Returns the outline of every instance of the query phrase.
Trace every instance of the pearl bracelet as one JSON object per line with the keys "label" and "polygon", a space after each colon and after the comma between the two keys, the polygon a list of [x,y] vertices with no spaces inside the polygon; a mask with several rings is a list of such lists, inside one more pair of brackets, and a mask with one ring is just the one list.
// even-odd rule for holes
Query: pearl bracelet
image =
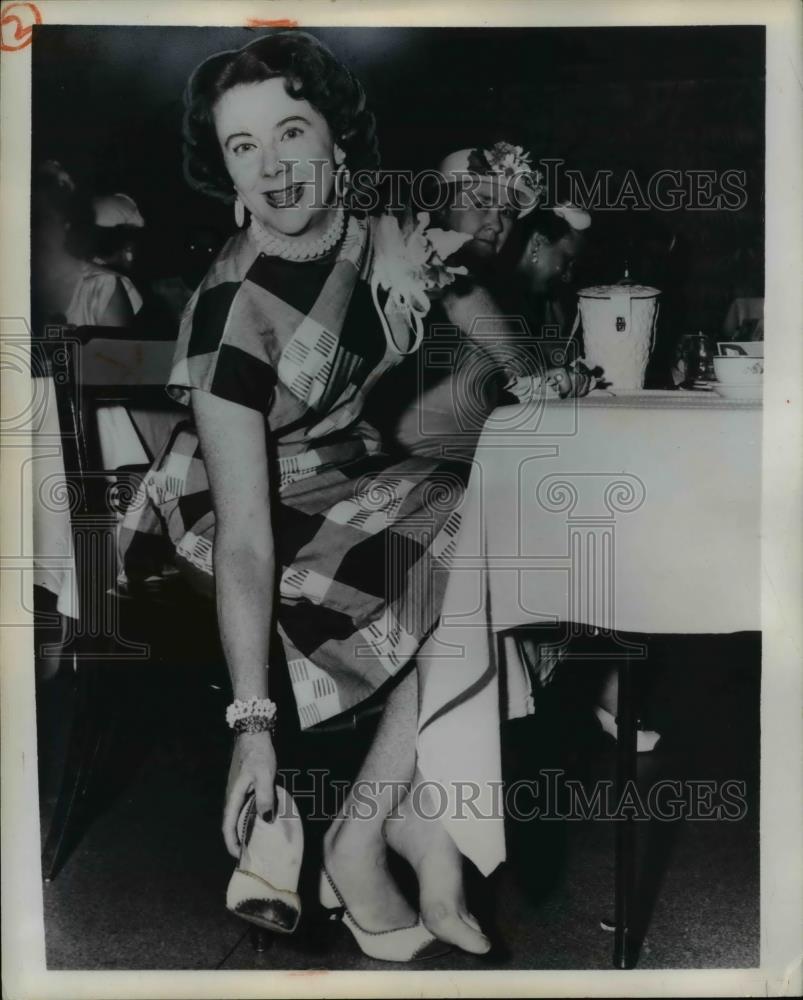
{"label": "pearl bracelet", "polygon": [[252,698],[246,701],[237,699],[226,708],[226,719],[228,726],[238,734],[245,733],[254,733],[268,731],[272,733],[275,728],[277,705],[269,699]]}

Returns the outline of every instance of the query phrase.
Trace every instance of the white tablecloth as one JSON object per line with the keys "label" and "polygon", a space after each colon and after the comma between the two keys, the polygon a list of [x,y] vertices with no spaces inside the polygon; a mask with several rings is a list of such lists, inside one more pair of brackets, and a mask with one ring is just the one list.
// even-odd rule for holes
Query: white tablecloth
{"label": "white tablecloth", "polygon": [[[32,378],[32,398],[36,401],[37,423],[32,429],[32,498],[34,582],[57,596],[57,610],[63,615],[74,618],[80,615],[71,523],[71,504],[76,505],[79,499],[74,487],[67,487],[55,387],[51,376]],[[112,470],[124,465],[147,465],[151,458],[143,445],[143,439],[153,451],[165,439],[181,415],[171,411],[150,413],[146,410],[136,410],[133,418],[125,406],[103,405],[95,411],[103,470]]]}
{"label": "white tablecloth", "polygon": [[57,596],[57,609],[63,616],[78,618],[77,584],[71,526],[70,507],[77,499],[67,486],[66,481],[55,389],[52,377],[32,378],[32,397],[37,403],[38,419],[31,436],[31,506],[33,541],[33,583],[46,589]]}
{"label": "white tablecloth", "polygon": [[[542,401],[495,411],[483,431],[465,501],[440,624],[421,653],[435,662],[422,692],[418,746],[419,766],[426,779],[442,785],[447,827],[463,853],[487,874],[505,858],[504,837],[498,791],[500,777],[499,727],[502,714],[524,715],[526,688],[517,666],[508,675],[506,707],[501,711],[495,632],[526,623],[574,622],[620,632],[717,633],[760,629],[760,557],[761,409],[757,404],[728,402],[710,393],[642,392],[616,395],[593,394],[584,400]],[[473,808],[459,808],[459,799],[475,793],[455,784],[462,781],[480,792]]]}

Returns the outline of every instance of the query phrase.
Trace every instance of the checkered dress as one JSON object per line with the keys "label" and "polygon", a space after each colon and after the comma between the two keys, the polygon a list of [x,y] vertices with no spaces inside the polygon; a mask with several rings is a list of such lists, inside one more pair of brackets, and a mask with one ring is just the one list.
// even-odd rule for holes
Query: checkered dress
{"label": "checkered dress", "polygon": [[[377,432],[359,418],[366,394],[382,374],[402,360],[397,346],[411,343],[412,334],[397,316],[386,316],[394,337],[386,338],[371,291],[372,223],[351,218],[339,249],[323,259],[302,264],[264,255],[245,230],[229,241],[185,310],[167,392],[186,404],[194,387],[262,412],[270,433],[279,488],[274,527],[280,575],[277,627],[284,646],[301,726],[305,729],[358,705],[409,662],[438,619],[468,471],[462,462],[414,457],[396,463],[382,452]],[[212,550],[215,526],[208,482],[194,427],[189,421],[178,426],[150,469],[120,528],[121,580],[129,583],[162,570],[167,558],[205,595],[214,596]]]}

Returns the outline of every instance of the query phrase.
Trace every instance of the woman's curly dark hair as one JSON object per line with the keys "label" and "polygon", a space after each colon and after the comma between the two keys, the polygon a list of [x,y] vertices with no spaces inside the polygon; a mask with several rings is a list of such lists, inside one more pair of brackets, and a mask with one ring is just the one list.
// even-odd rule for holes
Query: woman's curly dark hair
{"label": "woman's curly dark hair", "polygon": [[183,128],[185,177],[191,186],[204,193],[230,202],[234,197],[233,186],[225,167],[212,116],[214,106],[224,93],[237,85],[256,83],[279,77],[285,78],[287,93],[293,98],[306,100],[325,118],[336,141],[346,154],[346,165],[351,172],[378,167],[379,157],[374,115],[367,110],[364,91],[356,77],[316,38],[304,32],[289,30],[263,36],[240,49],[222,52],[209,57],[195,69],[190,78],[184,95],[185,111]]}

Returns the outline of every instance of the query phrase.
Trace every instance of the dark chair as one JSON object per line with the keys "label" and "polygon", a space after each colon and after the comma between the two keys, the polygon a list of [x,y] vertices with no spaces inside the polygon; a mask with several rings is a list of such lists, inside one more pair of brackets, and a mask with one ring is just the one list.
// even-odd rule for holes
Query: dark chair
{"label": "dark chair", "polygon": [[[633,641],[627,646],[597,640],[597,629],[583,628],[577,633],[585,636],[579,644],[575,635],[569,657],[596,660],[616,667],[619,681],[617,707],[618,739],[616,743],[615,774],[617,799],[637,778],[637,743],[638,715],[631,649],[637,651],[640,645]],[[614,938],[612,963],[615,968],[628,969],[636,966],[640,944],[636,929],[638,906],[636,875],[636,828],[632,817],[617,823],[615,843],[614,916]],[[551,630],[542,626],[532,626],[509,631],[523,663],[528,663],[529,655],[524,643],[527,638],[536,645],[541,641],[548,650],[556,640],[562,645],[563,629]],[[504,637],[506,632],[499,636],[500,659],[505,657]]]}
{"label": "dark chair", "polygon": [[70,619],[61,648],[55,647],[71,689],[63,704],[72,706],[60,786],[42,853],[43,876],[47,882],[55,877],[77,839],[98,767],[118,718],[120,681],[127,666],[151,662],[158,620],[153,607],[187,607],[189,595],[181,594],[175,580],[166,580],[143,599],[122,595],[116,589],[116,521],[135,494],[143,467],[102,468],[96,413],[100,404],[138,405],[168,415],[176,408],[164,392],[174,348],[173,341],[137,341],[127,330],[65,327],[49,330],[47,338],[36,345],[45,355],[56,392],[76,569],[79,619]]}

